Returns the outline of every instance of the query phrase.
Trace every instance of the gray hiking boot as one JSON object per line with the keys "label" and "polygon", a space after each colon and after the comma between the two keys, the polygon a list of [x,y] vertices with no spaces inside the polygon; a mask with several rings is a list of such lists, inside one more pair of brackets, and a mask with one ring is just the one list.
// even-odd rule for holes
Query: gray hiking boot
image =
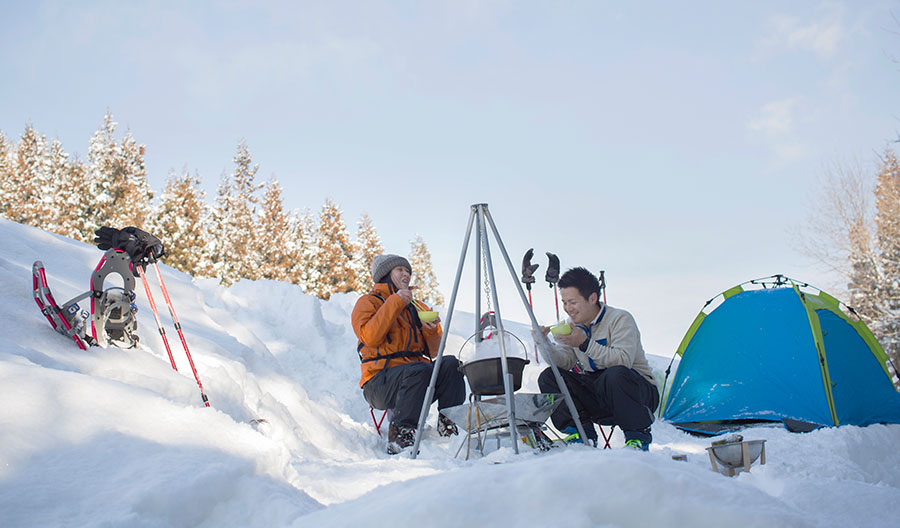
{"label": "gray hiking boot", "polygon": [[456,424],[442,413],[439,413],[437,427],[438,434],[442,437],[448,437],[452,435],[458,435],[458,428]]}
{"label": "gray hiking boot", "polygon": [[407,448],[414,445],[415,441],[415,430],[413,427],[391,423],[389,427],[388,436],[387,453],[393,455],[401,452]]}

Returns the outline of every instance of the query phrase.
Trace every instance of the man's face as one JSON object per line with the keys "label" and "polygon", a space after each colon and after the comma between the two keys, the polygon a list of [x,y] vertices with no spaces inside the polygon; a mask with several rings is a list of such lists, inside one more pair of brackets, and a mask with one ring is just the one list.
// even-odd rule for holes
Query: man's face
{"label": "man's face", "polygon": [[597,315],[599,308],[597,304],[598,296],[596,293],[592,293],[588,299],[583,298],[576,287],[565,287],[560,289],[560,296],[563,302],[564,309],[571,319],[573,323],[583,325],[589,324]]}
{"label": "man's face", "polygon": [[411,278],[411,272],[404,266],[397,266],[392,269],[390,273],[390,277],[394,285],[399,289],[408,289]]}

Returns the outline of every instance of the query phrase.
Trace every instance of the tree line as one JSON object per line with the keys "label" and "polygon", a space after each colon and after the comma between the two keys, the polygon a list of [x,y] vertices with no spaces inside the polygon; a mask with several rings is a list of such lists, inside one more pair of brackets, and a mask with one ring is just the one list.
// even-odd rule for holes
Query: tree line
{"label": "tree line", "polygon": [[[157,200],[147,181],[144,145],[138,144],[129,130],[119,139],[115,138],[117,125],[109,111],[91,139],[85,162],[65,152],[59,139],[49,141],[29,123],[17,143],[12,143],[0,129],[0,214],[13,221],[34,226],[91,244],[96,228],[136,226],[161,238],[167,250],[166,264],[197,277],[214,277],[227,286],[241,279],[286,281],[301,286],[306,292],[326,300],[334,293],[369,291],[372,283],[370,264],[373,257],[384,252],[378,233],[368,214],[363,213],[357,224],[356,237],[351,237],[339,206],[327,198],[316,219],[307,207],[303,212],[285,209],[280,183],[274,176],[264,183],[257,183],[258,169],[244,140],[239,141],[231,173],[222,175],[213,204],[208,203],[198,174],[170,171],[164,189]],[[443,304],[426,242],[418,234],[411,240],[409,257],[419,298],[437,304]]]}
{"label": "tree line", "polygon": [[811,205],[809,218],[801,234],[801,242],[806,252],[834,271],[840,273],[846,279],[847,303],[855,314],[869,326],[895,366],[900,368],[900,163],[895,153],[889,147],[877,158],[874,172],[870,172],[857,163],[837,163],[827,170],[821,186]]}

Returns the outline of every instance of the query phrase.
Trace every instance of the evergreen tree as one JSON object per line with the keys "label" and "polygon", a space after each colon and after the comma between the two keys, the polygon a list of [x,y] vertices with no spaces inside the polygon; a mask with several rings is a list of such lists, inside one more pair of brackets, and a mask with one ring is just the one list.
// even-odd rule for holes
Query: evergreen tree
{"label": "evergreen tree", "polygon": [[371,263],[375,256],[384,253],[384,250],[378,235],[376,229],[368,215],[364,213],[358,223],[357,237],[355,246],[356,252],[355,252],[352,264],[356,281],[355,290],[359,292],[368,292],[372,287],[373,283],[373,279],[371,275]]}
{"label": "evergreen tree", "polygon": [[59,222],[59,233],[74,239],[89,243],[93,242],[95,226],[89,212],[93,209],[94,199],[88,175],[88,167],[76,158],[65,165],[62,184],[60,185],[61,191],[57,194],[60,213]]}
{"label": "evergreen tree", "polygon": [[103,124],[93,135],[89,145],[87,159],[87,169],[88,193],[92,198],[89,207],[85,212],[88,220],[86,226],[88,230],[92,231],[101,226],[108,225],[118,228],[127,227],[112,224],[113,181],[116,168],[116,160],[118,155],[114,132],[117,125],[112,119],[111,114],[107,111]]}
{"label": "evergreen tree", "polygon": [[[808,222],[810,235],[806,238],[804,250],[847,277],[848,305],[866,323],[896,366],[900,367],[900,165],[894,153],[888,150],[881,161],[874,190],[870,179],[859,166],[848,167],[837,165],[823,185],[819,186],[819,195],[814,205],[815,210]],[[874,195],[874,219],[870,200]]]}
{"label": "evergreen tree", "polygon": [[68,217],[76,212],[69,207],[73,188],[69,179],[71,173],[68,158],[68,154],[63,151],[62,144],[58,139],[54,139],[51,143],[47,152],[46,167],[46,178],[47,182],[46,197],[49,202],[48,207],[48,216],[45,221],[46,229],[65,236],[70,236],[68,232],[69,222]]}
{"label": "evergreen tree", "polygon": [[211,214],[210,230],[211,234],[210,245],[210,252],[212,257],[214,276],[218,278],[223,285],[230,285],[238,279],[234,270],[233,257],[229,241],[230,226],[225,223],[234,208],[235,200],[229,178],[223,174],[218,187],[216,201]]}
{"label": "evergreen tree", "polygon": [[866,222],[861,217],[849,226],[847,236],[849,249],[847,257],[849,268],[848,278],[849,304],[867,324],[871,325],[879,319],[881,313],[878,308],[877,295],[878,285],[880,280],[878,270],[878,259],[871,245],[871,236]]}
{"label": "evergreen tree", "polygon": [[244,139],[239,142],[237,154],[234,159],[235,168],[230,178],[224,177],[219,187],[216,205],[213,215],[214,250],[216,275],[224,285],[229,285],[242,278],[254,280],[260,277],[258,266],[259,258],[255,239],[256,231],[254,227],[258,199],[255,193],[262,187],[254,182],[259,167],[252,165],[252,158]]}
{"label": "evergreen tree", "polygon": [[289,280],[289,271],[293,264],[290,260],[291,246],[289,242],[291,237],[289,220],[283,209],[282,190],[276,178],[272,177],[266,185],[261,207],[260,217],[257,226],[258,233],[256,239],[259,245],[258,249],[260,257],[259,267],[261,278],[279,281]]}
{"label": "evergreen tree", "polygon": [[317,253],[314,264],[317,272],[317,279],[315,283],[313,292],[319,297],[326,300],[333,294],[353,291],[356,285],[351,264],[354,252],[354,247],[342,218],[342,213],[339,208],[331,199],[327,199],[321,210],[316,240]]}
{"label": "evergreen tree", "polygon": [[146,180],[146,171],[143,158],[145,148],[137,143],[128,131],[120,144],[116,142],[114,135],[117,125],[108,111],[103,124],[93,135],[88,152],[88,178],[93,205],[87,212],[92,230],[97,227],[105,225],[119,228],[129,226],[145,227],[151,210],[152,193]]}
{"label": "evergreen tree", "polygon": [[873,330],[879,338],[882,345],[894,361],[900,360],[900,164],[895,154],[889,150],[884,155],[878,176],[875,192],[875,239],[878,247],[879,267],[878,287],[875,293],[880,314]]}
{"label": "evergreen tree", "polygon": [[319,272],[316,265],[318,258],[318,248],[316,244],[318,230],[310,210],[306,208],[301,216],[292,215],[289,220],[289,227],[292,252],[291,262],[292,266],[289,270],[289,280],[293,283],[298,284],[307,293],[314,294],[319,278]]}
{"label": "evergreen tree", "polygon": [[173,170],[170,174],[158,205],[152,225],[153,232],[161,239],[167,251],[166,264],[197,277],[207,277],[213,275],[212,263],[207,252],[207,245],[210,238],[206,229],[209,213],[205,200],[205,194],[200,186],[201,182],[199,176],[191,176],[186,170],[179,176]]}
{"label": "evergreen tree", "polygon": [[415,237],[410,243],[411,247],[409,261],[413,270],[413,275],[411,283],[417,287],[415,291],[416,297],[430,304],[442,305],[444,301],[443,297],[439,290],[439,285],[434,273],[431,261],[431,256],[426,244],[422,237],[417,233]]}
{"label": "evergreen tree", "polygon": [[47,195],[47,147],[46,138],[35,130],[29,122],[16,148],[12,178],[7,181],[5,193],[7,197],[6,216],[13,221],[43,228],[53,206],[52,202]]}
{"label": "evergreen tree", "polygon": [[137,143],[132,136],[130,131],[126,131],[118,149],[119,155],[113,188],[114,198],[113,202],[114,206],[112,218],[112,225],[147,227],[152,215],[152,203],[153,193],[147,181],[147,173],[144,159],[145,147]]}
{"label": "evergreen tree", "polygon": [[14,180],[15,176],[14,167],[14,148],[1,129],[0,132],[0,213],[8,218],[8,212],[15,189]]}

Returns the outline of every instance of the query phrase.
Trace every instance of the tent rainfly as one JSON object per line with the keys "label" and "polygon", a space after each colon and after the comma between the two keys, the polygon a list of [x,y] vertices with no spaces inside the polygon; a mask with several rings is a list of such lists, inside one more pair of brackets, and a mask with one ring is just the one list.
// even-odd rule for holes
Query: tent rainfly
{"label": "tent rainfly", "polygon": [[[711,299],[693,322],[676,352],[681,358],[662,408],[662,417],[682,429],[703,434],[717,434],[747,423],[764,422],[782,422],[791,431],[809,431],[822,426],[853,425],[863,426],[879,423],[900,423],[900,396],[892,381],[886,354],[871,332],[853,310],[825,292],[781,275],[744,282]],[[708,312],[703,311],[721,297],[722,301]]]}

